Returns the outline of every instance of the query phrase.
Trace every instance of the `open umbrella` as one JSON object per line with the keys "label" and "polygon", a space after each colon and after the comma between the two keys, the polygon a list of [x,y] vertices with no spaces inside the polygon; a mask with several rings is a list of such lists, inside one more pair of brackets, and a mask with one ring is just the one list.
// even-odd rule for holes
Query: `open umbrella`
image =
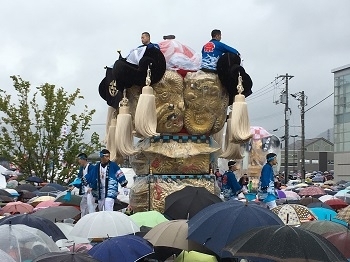
{"label": "open umbrella", "polygon": [[311,187],[307,187],[300,190],[299,193],[300,196],[319,196],[326,195],[326,192],[321,187],[313,186],[309,186]]}
{"label": "open umbrella", "polygon": [[302,223],[300,227],[301,228],[314,232],[321,235],[323,234],[330,233],[343,232],[347,230],[347,229],[345,226],[338,223],[332,221],[322,220],[314,220],[316,221],[305,222],[307,223]]}
{"label": "open umbrella", "polygon": [[275,226],[260,227],[260,228],[251,230],[243,234],[237,239],[224,248],[223,257],[229,257],[258,258],[263,258],[275,261],[291,261],[306,262],[327,261],[331,262],[342,261],[346,262],[347,260],[333,244],[320,235],[297,227],[275,225]]}
{"label": "open umbrella", "polygon": [[30,192],[33,192],[37,190],[37,189],[34,185],[30,184],[22,184],[18,186],[15,189],[18,191],[26,190]]}
{"label": "open umbrella", "polygon": [[11,224],[11,225],[20,224],[29,226],[38,229],[42,231],[52,238],[55,241],[66,238],[62,231],[57,227],[54,223],[47,219],[29,214],[20,214],[18,215],[14,215],[2,218],[0,221],[0,225]]}
{"label": "open umbrella", "polygon": [[26,181],[36,183],[42,183],[43,181],[44,180],[40,178],[35,176],[30,176],[32,177],[28,177],[26,180]]}
{"label": "open umbrella", "polygon": [[299,200],[300,198],[300,197],[296,192],[292,191],[285,190],[284,192],[286,196],[286,199],[289,200]]}
{"label": "open umbrella", "polygon": [[335,198],[333,199],[327,200],[323,203],[327,204],[335,210],[339,210],[348,206],[349,204],[344,201],[340,199]]}
{"label": "open umbrella", "polygon": [[322,235],[335,246],[347,259],[350,259],[350,231],[348,230],[344,231],[346,232],[329,233]]}
{"label": "open umbrella", "polygon": [[67,197],[67,191],[64,191],[57,195],[57,196],[54,201],[56,202],[60,202],[64,205],[80,206],[80,204],[82,197],[77,195],[69,194],[69,197]]}
{"label": "open umbrella", "polygon": [[11,193],[10,193],[7,191],[3,189],[0,189],[0,196],[3,196],[12,197]]}
{"label": "open umbrella", "polygon": [[222,202],[222,200],[217,196],[213,194],[203,187],[198,187],[186,186],[186,187],[178,191],[173,192],[165,198],[165,204],[164,215],[172,219],[188,219],[192,217],[201,210],[206,207],[212,204]]}
{"label": "open umbrella", "polygon": [[77,252],[78,252],[78,249],[77,244],[88,244],[91,242],[88,238],[84,238],[72,236],[70,234],[73,229],[74,225],[75,224],[68,223],[56,222],[55,225],[63,232],[67,239],[63,239],[56,241],[56,244],[60,247],[69,246],[73,246],[74,244],[76,248],[73,250],[70,251]]}
{"label": "open umbrella", "polygon": [[18,201],[14,202],[11,202],[6,204],[2,209],[0,213],[4,214],[5,213],[16,214],[20,213],[19,214],[31,213],[33,210],[33,206],[29,204],[21,202],[22,201]]}
{"label": "open umbrella", "polygon": [[151,228],[163,222],[168,221],[168,219],[167,219],[160,213],[158,211],[152,210],[153,211],[138,212],[130,216],[130,217],[137,225],[141,227],[142,226],[151,227]]}
{"label": "open umbrella", "polygon": [[45,185],[45,187],[48,186],[55,188],[57,191],[63,191],[67,190],[67,187],[65,187],[59,184],[55,183],[49,183]]}
{"label": "open umbrella", "polygon": [[84,216],[76,223],[73,229],[70,234],[72,236],[76,236],[86,238],[105,238],[133,234],[136,232],[140,231],[139,226],[128,216],[120,212],[116,211],[101,211],[99,212],[91,213]]}
{"label": "open umbrella", "polygon": [[67,218],[73,218],[80,214],[81,213],[76,207],[70,206],[56,206],[58,207],[54,207],[44,208],[39,210],[33,213],[32,215],[42,217],[47,219],[53,222],[55,222],[63,220]]}
{"label": "open umbrella", "polygon": [[346,207],[340,210],[337,215],[336,218],[344,221],[350,224],[350,206]]}
{"label": "open umbrella", "polygon": [[308,208],[302,205],[294,204],[284,204],[271,209],[272,212],[279,216],[286,226],[287,225],[299,225],[303,222],[310,221],[310,220],[315,219],[315,217],[310,211]]}
{"label": "open umbrella", "polygon": [[202,253],[194,251],[183,251],[175,258],[174,262],[187,262],[191,261],[210,262],[218,262],[218,261],[215,256]]}
{"label": "open umbrella", "polygon": [[246,203],[234,200],[215,204],[214,204],[202,210],[189,220],[188,239],[192,240],[206,247],[219,255],[221,254],[222,248],[235,239],[241,234],[255,227],[271,225],[279,225],[283,224],[282,220],[275,214],[268,209],[250,202]]}
{"label": "open umbrella", "polygon": [[61,205],[63,203],[59,202],[55,202],[54,200],[49,200],[41,202],[36,205],[36,209],[46,208],[51,207],[56,207]]}
{"label": "open umbrella", "polygon": [[16,262],[13,258],[4,251],[0,249],[0,261],[5,262]]}
{"label": "open umbrella", "polygon": [[44,193],[53,192],[57,192],[58,190],[54,187],[46,185],[46,186],[43,187],[39,189],[39,192]]}
{"label": "open umbrella", "polygon": [[148,241],[153,244],[154,247],[165,247],[174,248],[180,250],[184,250],[188,251],[192,250],[206,252],[208,251],[203,246],[198,244],[191,240],[187,239],[188,233],[188,225],[187,220],[171,220],[169,221],[163,222],[157,225],[148,232],[144,237]]}
{"label": "open umbrella", "polygon": [[302,205],[307,206],[311,203],[314,203],[323,202],[317,198],[311,197],[304,197],[300,199],[299,204]]}
{"label": "open umbrella", "polygon": [[33,260],[33,262],[82,262],[100,262],[102,261],[93,258],[89,255],[85,253],[64,252],[63,252],[55,252],[51,253],[48,253],[40,256]]}
{"label": "open umbrella", "polygon": [[306,206],[310,209],[311,208],[319,207],[319,208],[323,207],[321,208],[326,208],[331,210],[335,210],[333,208],[323,202],[313,202],[315,203],[311,203]]}
{"label": "open umbrella", "polygon": [[96,245],[88,251],[88,254],[100,261],[109,262],[113,262],[117,260],[115,259],[125,262],[132,262],[137,261],[153,253],[154,253],[153,246],[146,240],[141,237],[134,235],[125,235],[111,238],[104,241]]}
{"label": "open umbrella", "polygon": [[327,194],[329,195],[324,195],[318,198],[320,200],[323,202],[324,202],[331,199],[337,199],[335,196],[331,195]]}
{"label": "open umbrella", "polygon": [[40,230],[24,225],[6,225],[0,225],[0,249],[4,251],[12,257],[13,257],[15,261],[23,261],[28,260],[30,261],[38,256],[48,252],[55,251],[59,251],[59,249],[50,237]]}
{"label": "open umbrella", "polygon": [[333,210],[325,208],[319,207],[313,207],[315,208],[310,208],[310,211],[315,215],[318,220],[331,220],[336,217],[337,213]]}
{"label": "open umbrella", "polygon": [[1,195],[0,196],[0,202],[6,203],[10,202],[13,202],[15,200],[12,198],[7,196]]}
{"label": "open umbrella", "polygon": [[38,196],[40,197],[36,197],[31,199],[26,203],[28,203],[34,206],[34,207],[41,202],[47,201],[50,200],[55,200],[55,198],[51,196]]}

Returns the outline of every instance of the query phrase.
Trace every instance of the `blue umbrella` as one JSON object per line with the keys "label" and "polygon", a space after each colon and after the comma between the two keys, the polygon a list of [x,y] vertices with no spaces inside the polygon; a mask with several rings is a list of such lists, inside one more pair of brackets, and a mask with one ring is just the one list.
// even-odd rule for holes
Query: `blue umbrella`
{"label": "blue umbrella", "polygon": [[240,201],[230,201],[214,204],[202,210],[189,220],[188,239],[196,242],[204,246],[213,251],[220,256],[223,248],[242,234],[253,228],[261,226],[276,225],[283,225],[282,220],[275,214],[267,208],[254,204],[251,202],[244,203]]}
{"label": "blue umbrella", "polygon": [[96,245],[88,251],[88,254],[99,261],[110,262],[118,261],[131,262],[137,261],[149,255],[154,253],[153,246],[146,240],[141,237],[134,235],[125,235],[111,238],[104,241]]}
{"label": "blue umbrella", "polygon": [[335,211],[327,208],[319,207],[313,207],[308,209],[314,213],[318,220],[333,220],[333,218],[335,218],[337,214]]}

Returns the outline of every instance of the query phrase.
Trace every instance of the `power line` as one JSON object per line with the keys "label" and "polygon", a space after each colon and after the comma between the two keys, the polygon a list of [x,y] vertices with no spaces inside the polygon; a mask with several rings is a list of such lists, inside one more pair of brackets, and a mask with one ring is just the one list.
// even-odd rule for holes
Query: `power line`
{"label": "power line", "polygon": [[311,107],[304,111],[304,113],[305,113],[316,106],[321,103],[334,94],[334,92],[332,93],[325,98],[320,101]]}

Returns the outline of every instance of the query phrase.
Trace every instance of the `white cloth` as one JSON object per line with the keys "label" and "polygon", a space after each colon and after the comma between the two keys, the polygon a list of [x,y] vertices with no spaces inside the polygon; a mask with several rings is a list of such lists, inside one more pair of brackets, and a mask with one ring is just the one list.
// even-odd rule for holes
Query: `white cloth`
{"label": "white cloth", "polygon": [[126,61],[129,63],[137,65],[139,65],[139,62],[143,56],[147,48],[147,46],[142,46],[137,48],[136,48],[130,51],[130,53],[127,57]]}
{"label": "white cloth", "polygon": [[98,205],[99,211],[113,211],[114,203],[114,199],[110,198],[106,197],[108,198],[105,198],[98,200]]}
{"label": "white cloth", "polygon": [[[95,198],[93,197],[91,193],[86,193],[82,196],[82,198],[80,203],[81,217],[82,217],[88,214],[95,212],[96,206],[95,202]],[[85,187],[86,192],[88,192],[87,191],[89,187]]]}

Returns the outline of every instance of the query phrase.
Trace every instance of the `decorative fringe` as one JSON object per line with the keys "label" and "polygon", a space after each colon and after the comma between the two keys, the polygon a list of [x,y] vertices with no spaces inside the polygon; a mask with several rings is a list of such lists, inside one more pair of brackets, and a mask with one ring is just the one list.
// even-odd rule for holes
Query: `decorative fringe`
{"label": "decorative fringe", "polygon": [[223,153],[224,146],[225,146],[224,144],[223,137],[225,129],[225,124],[220,131],[212,135],[212,137],[218,144],[220,148],[219,152],[216,153],[221,154]]}
{"label": "decorative fringe", "polygon": [[231,132],[231,122],[232,112],[230,112],[229,115],[227,122],[224,146],[224,151],[221,155],[220,158],[230,159],[234,159],[238,160],[239,159],[243,159],[242,151],[241,148],[240,144],[230,142],[229,136]]}
{"label": "decorative fringe", "polygon": [[231,131],[229,135],[230,135],[230,142],[237,143],[244,143],[248,141],[252,136],[250,129],[250,125],[247,104],[245,100],[245,96],[241,94],[244,91],[242,83],[242,78],[239,73],[238,79],[238,83],[237,87],[238,93],[235,97],[234,103],[232,105]]}
{"label": "decorative fringe", "polygon": [[151,81],[150,76],[150,68],[148,68],[147,73],[146,82],[146,86],[144,86],[142,90],[142,94],[140,95],[136,109],[135,116],[135,126],[136,132],[145,137],[150,137],[154,136],[159,135],[156,131],[157,125],[157,117],[156,110],[155,97],[153,93],[153,89],[150,85]]}
{"label": "decorative fringe", "polygon": [[110,106],[108,107],[106,123],[105,136],[104,141],[103,139],[104,144],[107,144],[109,129],[109,128],[111,124],[113,118],[114,120],[116,113],[116,109]]}
{"label": "decorative fringe", "polygon": [[107,135],[106,143],[106,147],[110,152],[110,160],[113,161],[117,158],[116,143],[115,131],[116,129],[117,119],[115,118],[113,118],[110,123],[110,124]]}
{"label": "decorative fringe", "polygon": [[126,89],[124,89],[124,96],[120,104],[119,113],[117,117],[116,124],[115,134],[116,142],[116,151],[124,157],[131,156],[139,152],[134,149],[133,142],[133,133],[132,118],[130,113],[130,109],[128,104],[128,100],[126,97]]}

